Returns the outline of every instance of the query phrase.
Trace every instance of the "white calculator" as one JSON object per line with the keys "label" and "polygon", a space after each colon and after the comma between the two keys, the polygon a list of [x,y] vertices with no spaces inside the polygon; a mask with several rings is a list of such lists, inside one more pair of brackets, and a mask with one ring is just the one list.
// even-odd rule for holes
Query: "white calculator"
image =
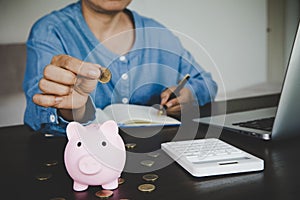
{"label": "white calculator", "polygon": [[201,139],[182,141],[176,141],[164,143],[161,144],[162,149],[174,160],[178,163],[191,174],[196,177],[204,177],[209,176],[229,174],[246,172],[261,171],[264,169],[264,162],[263,160],[244,151],[225,142],[215,138],[210,138],[206,139]]}

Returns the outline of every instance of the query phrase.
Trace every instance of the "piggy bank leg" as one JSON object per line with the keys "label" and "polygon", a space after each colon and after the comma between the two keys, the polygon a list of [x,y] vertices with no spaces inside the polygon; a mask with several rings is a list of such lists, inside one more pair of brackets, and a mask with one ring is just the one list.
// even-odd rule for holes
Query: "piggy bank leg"
{"label": "piggy bank leg", "polygon": [[74,181],[73,188],[75,191],[83,191],[87,189],[88,187],[88,185],[84,185]]}
{"label": "piggy bank leg", "polygon": [[118,188],[118,179],[115,179],[115,180],[107,184],[103,184],[102,187],[104,189],[109,190],[113,190],[117,188]]}

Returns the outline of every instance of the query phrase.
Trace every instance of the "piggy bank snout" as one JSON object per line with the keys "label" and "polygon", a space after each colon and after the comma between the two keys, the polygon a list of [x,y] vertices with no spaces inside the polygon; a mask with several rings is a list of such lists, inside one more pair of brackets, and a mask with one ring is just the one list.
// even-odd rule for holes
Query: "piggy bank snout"
{"label": "piggy bank snout", "polygon": [[82,173],[89,175],[91,175],[99,173],[102,169],[102,165],[95,159],[91,156],[83,156],[79,161],[79,168]]}

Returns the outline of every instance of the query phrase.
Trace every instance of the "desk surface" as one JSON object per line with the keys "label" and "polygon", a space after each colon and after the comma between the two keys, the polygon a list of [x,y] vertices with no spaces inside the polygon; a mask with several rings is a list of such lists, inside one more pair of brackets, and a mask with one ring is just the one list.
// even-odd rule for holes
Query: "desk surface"
{"label": "desk surface", "polygon": [[[264,172],[259,172],[201,178],[194,178],[174,162],[160,169],[154,166],[160,162],[160,157],[149,159],[157,162],[151,167],[145,167],[145,171],[157,174],[160,178],[154,182],[156,189],[150,193],[140,192],[137,188],[140,184],[147,183],[141,177],[148,172],[137,173],[123,172],[122,176],[125,180],[109,199],[203,199],[296,199],[300,198],[300,159],[298,155],[300,151],[299,138],[277,142],[271,141],[264,141],[223,130],[221,135],[221,139],[255,155],[265,160],[265,168]],[[1,165],[0,166],[1,188],[0,199],[49,199],[57,197],[68,199],[84,200],[100,199],[94,195],[101,188],[94,186],[83,192],[73,192],[72,187],[72,182],[65,169],[63,161],[63,152],[67,139],[63,137],[47,138],[38,133],[31,131],[26,125],[0,128]],[[120,132],[125,142],[133,142],[138,145],[131,152],[145,153],[159,149],[160,143],[174,139],[174,135],[179,129],[175,127],[165,128],[149,138],[135,137],[124,130]],[[242,104],[244,109],[253,107],[253,101],[258,108],[264,104],[271,104],[277,101],[277,97],[269,97],[230,101],[228,105],[231,111],[240,110]],[[42,172],[53,175],[50,179],[45,181],[39,181],[34,177]],[[198,138],[207,130],[207,126],[199,126],[197,136]],[[44,163],[55,160],[59,164],[48,167]],[[150,130],[141,130],[141,135]]]}

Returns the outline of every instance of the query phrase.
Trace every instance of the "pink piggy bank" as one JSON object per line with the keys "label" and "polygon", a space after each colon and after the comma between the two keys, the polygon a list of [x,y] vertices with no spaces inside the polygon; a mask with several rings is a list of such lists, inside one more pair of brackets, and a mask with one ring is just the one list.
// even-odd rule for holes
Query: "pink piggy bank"
{"label": "pink piggy bank", "polygon": [[102,185],[102,188],[110,190],[118,188],[118,179],[124,168],[126,157],[125,146],[123,141],[118,132],[118,127],[115,121],[108,121],[102,124],[91,124],[87,126],[83,126],[76,122],[70,122],[66,129],[68,140],[69,140],[65,148],[64,159],[66,168],[69,174],[74,181],[73,188],[76,191],[82,191],[87,189],[89,185]]}

